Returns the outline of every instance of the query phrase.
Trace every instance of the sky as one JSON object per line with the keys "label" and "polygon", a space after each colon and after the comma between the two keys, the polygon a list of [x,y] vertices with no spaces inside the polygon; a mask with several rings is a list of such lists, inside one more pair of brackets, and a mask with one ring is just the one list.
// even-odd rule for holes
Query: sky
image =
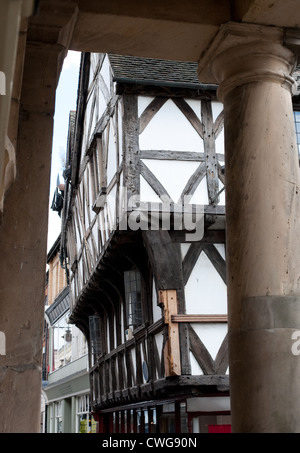
{"label": "sky", "polygon": [[70,110],[75,110],[76,106],[78,83],[80,58],[81,52],[69,51],[64,61],[63,67],[56,92],[56,97],[52,151],[51,176],[49,198],[49,210],[48,231],[47,252],[49,251],[60,233],[61,223],[58,213],[51,210],[52,201],[56,186],[57,176],[59,173],[61,182],[63,182],[62,174],[63,170],[64,160],[66,152],[69,116]]}

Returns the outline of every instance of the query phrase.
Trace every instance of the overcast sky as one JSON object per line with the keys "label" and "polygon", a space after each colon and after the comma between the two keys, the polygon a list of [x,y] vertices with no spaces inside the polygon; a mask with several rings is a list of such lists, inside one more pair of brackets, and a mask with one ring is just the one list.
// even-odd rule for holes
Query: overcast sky
{"label": "overcast sky", "polygon": [[80,57],[80,52],[69,51],[64,63],[56,93],[56,100],[54,122],[54,127],[52,151],[51,179],[49,197],[49,212],[48,235],[47,252],[50,249],[60,233],[61,224],[59,214],[50,209],[56,185],[57,177],[59,173],[62,183],[62,174],[66,150],[69,115],[70,110],[76,110],[76,105]]}

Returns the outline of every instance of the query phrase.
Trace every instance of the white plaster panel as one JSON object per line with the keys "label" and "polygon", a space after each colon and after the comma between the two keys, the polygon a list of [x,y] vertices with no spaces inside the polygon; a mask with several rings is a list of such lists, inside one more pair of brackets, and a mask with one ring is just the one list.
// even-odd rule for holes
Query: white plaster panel
{"label": "white plaster panel", "polygon": [[168,100],[160,109],[151,120],[139,138],[139,144],[141,150],[151,149],[156,150],[170,150],[185,151],[204,152],[203,141],[191,124],[172,101]]}
{"label": "white plaster panel", "polygon": [[214,361],[215,360],[218,352],[227,333],[228,328],[226,323],[191,323],[192,327],[207,349]]}
{"label": "white plaster panel", "polygon": [[186,254],[187,253],[189,248],[191,244],[189,243],[182,243],[180,244],[181,248],[181,252],[182,260],[183,260]]}
{"label": "white plaster panel", "polygon": [[206,176],[205,176],[200,183],[196,189],[190,201],[191,204],[206,205],[210,204],[209,203],[208,193],[207,186],[207,180]]}
{"label": "white plaster panel", "polygon": [[109,193],[107,197],[107,207],[108,223],[110,231],[114,230],[116,227],[116,188],[117,188],[116,184],[115,184]]}
{"label": "white plaster panel", "polygon": [[199,162],[187,161],[176,161],[149,159],[141,159],[145,164],[156,177],[164,187],[174,202],[179,202],[183,190],[185,186],[189,179],[199,166]]}
{"label": "white plaster panel", "polygon": [[111,69],[110,64],[108,58],[108,56],[106,55],[103,61],[102,66],[100,72],[103,78],[107,88],[107,89],[110,94],[110,83],[111,77],[110,79]]}
{"label": "white plaster panel", "polygon": [[108,152],[107,173],[107,183],[108,185],[115,174],[117,170],[117,159],[116,138],[115,130],[112,118],[110,121],[109,135],[108,138]]}
{"label": "white plaster panel", "polygon": [[[222,206],[225,206],[226,202],[225,190],[224,187],[223,183],[219,180],[219,202],[218,204]],[[222,190],[223,188],[224,190]]]}
{"label": "white plaster panel", "polygon": [[132,375],[133,379],[133,383],[135,386],[136,382],[136,352],[134,347],[132,347],[130,352],[131,352],[132,361],[133,367],[133,371]]}
{"label": "white plaster panel", "polygon": [[185,101],[191,108],[199,119],[200,121],[201,119],[201,101],[197,100],[189,99],[184,99]]}
{"label": "white plaster panel", "polygon": [[222,130],[217,137],[215,141],[215,152],[222,155],[223,156],[223,160],[222,161],[220,156],[219,160],[222,165],[224,162],[225,157],[224,155],[225,151],[224,146],[224,129],[222,129]]}
{"label": "white plaster panel", "polygon": [[163,345],[163,333],[161,332],[157,334],[156,333],[155,338],[154,336],[158,352],[160,359],[162,359]]}
{"label": "white plaster panel", "polygon": [[203,372],[197,361],[194,356],[192,352],[190,351],[189,355],[191,368],[191,375],[203,375]]}
{"label": "white plaster panel", "polygon": [[86,109],[84,118],[83,131],[82,145],[81,158],[81,162],[85,154],[88,142],[88,132],[89,126],[91,119],[91,113],[92,99],[92,95],[90,95],[87,101],[86,105]]}
{"label": "white plaster panel", "polygon": [[204,252],[203,251],[200,255],[185,287],[186,309],[186,314],[227,314],[227,289],[224,282]]}
{"label": "white plaster panel", "polygon": [[147,96],[138,96],[138,115],[139,117],[152,101],[154,98],[155,97]]}
{"label": "white plaster panel", "polygon": [[104,96],[100,88],[100,84],[98,82],[97,86],[98,94],[97,105],[98,103],[98,108],[96,121],[98,121],[105,111],[107,107],[107,104]]}
{"label": "white plaster panel", "polygon": [[93,235],[94,241],[96,248],[97,252],[99,253],[100,250],[99,249],[98,231],[98,226],[97,222],[95,222],[92,229],[91,234]]}
{"label": "white plaster panel", "polygon": [[149,184],[144,178],[143,176],[140,176],[140,197],[141,201],[156,202],[158,203],[162,201],[161,200],[158,195],[157,195],[153,189]]}
{"label": "white plaster panel", "polygon": [[156,287],[154,279],[153,278],[152,293],[152,298],[153,316],[153,322],[155,322],[162,318],[162,310],[157,304],[157,296]]}
{"label": "white plaster panel", "polygon": [[215,121],[221,112],[222,112],[223,108],[223,104],[219,102],[215,101],[212,101],[211,105],[212,105],[213,122],[214,121]]}
{"label": "white plaster panel", "polygon": [[226,244],[214,244],[215,247],[218,251],[224,260],[226,260],[225,245]]}

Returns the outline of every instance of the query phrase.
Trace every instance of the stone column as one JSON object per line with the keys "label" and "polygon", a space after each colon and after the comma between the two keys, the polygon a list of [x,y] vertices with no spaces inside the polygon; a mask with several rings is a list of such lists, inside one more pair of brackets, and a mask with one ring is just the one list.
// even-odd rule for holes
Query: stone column
{"label": "stone column", "polygon": [[283,46],[284,32],[278,28],[230,23],[222,27],[211,47],[199,63],[199,77],[201,81],[215,81],[220,85],[218,95],[224,106],[225,120],[227,276],[228,291],[230,384],[233,432],[269,433],[300,432],[300,357],[292,354],[292,333],[300,329],[300,188],[299,168],[291,96],[293,81],[290,75],[294,68],[295,61],[292,52]]}
{"label": "stone column", "polygon": [[6,194],[4,201],[4,208],[0,218],[0,245],[1,255],[0,278],[0,330],[5,336],[5,355],[0,355],[0,433],[26,433],[39,432],[41,412],[41,376],[46,264],[50,174],[54,111],[56,86],[74,22],[74,5],[60,15],[59,5],[53,5],[53,10],[47,11],[48,1],[40,12],[43,17],[43,26],[38,25],[40,19],[37,15],[29,21],[20,103],[18,123],[18,135],[14,143],[16,147],[16,178]]}
{"label": "stone column", "polygon": [[5,198],[4,211],[0,227],[1,268],[0,275],[0,329],[6,336],[6,355],[0,357],[0,381],[1,385],[0,402],[0,432],[38,432],[39,428],[41,387],[41,368],[43,321],[45,292],[47,228],[49,197],[49,188],[55,93],[57,78],[57,53],[47,46],[33,46],[27,45],[20,113],[18,140],[16,155],[17,173],[16,179]]}

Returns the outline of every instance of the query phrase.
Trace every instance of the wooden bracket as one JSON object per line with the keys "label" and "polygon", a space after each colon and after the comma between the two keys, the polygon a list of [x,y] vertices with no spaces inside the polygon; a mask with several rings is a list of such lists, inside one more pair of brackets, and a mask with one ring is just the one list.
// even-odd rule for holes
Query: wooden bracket
{"label": "wooden bracket", "polygon": [[172,320],[172,315],[177,315],[178,311],[177,304],[177,290],[159,290],[159,302],[163,305],[164,309],[164,321],[168,328],[168,337],[164,349],[165,376],[181,375],[180,345],[179,338],[179,330],[178,323],[174,323]]}

